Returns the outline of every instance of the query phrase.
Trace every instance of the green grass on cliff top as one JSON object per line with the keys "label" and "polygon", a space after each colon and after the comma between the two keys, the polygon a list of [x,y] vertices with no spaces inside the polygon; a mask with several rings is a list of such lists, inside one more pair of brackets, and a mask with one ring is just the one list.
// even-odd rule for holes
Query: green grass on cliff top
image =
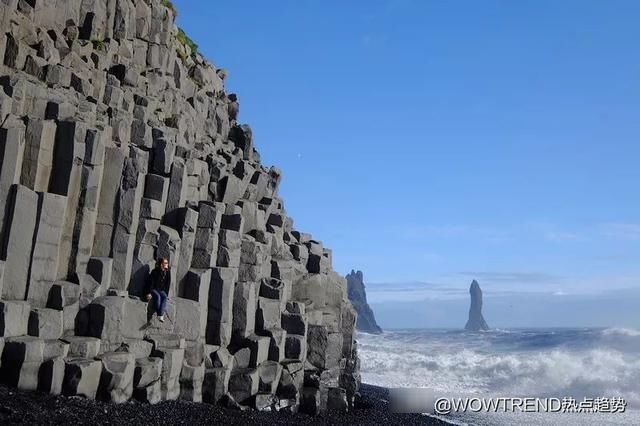
{"label": "green grass on cliff top", "polygon": [[[180,28],[178,28],[178,32],[177,37],[178,40],[182,45],[189,46],[192,55],[195,55],[198,50],[198,45]],[[162,5],[166,7],[172,11],[175,17],[179,16],[178,15],[178,11],[170,0],[161,0]]]}
{"label": "green grass on cliff top", "polygon": [[178,14],[177,10],[173,4],[170,0],[162,0],[161,2],[163,6],[167,7],[169,9],[173,12],[175,18]]}
{"label": "green grass on cliff top", "polygon": [[177,38],[180,43],[184,45],[189,46],[192,55],[196,55],[195,54],[198,50],[198,46],[193,40],[189,38],[185,32],[180,28],[178,28],[178,31]]}

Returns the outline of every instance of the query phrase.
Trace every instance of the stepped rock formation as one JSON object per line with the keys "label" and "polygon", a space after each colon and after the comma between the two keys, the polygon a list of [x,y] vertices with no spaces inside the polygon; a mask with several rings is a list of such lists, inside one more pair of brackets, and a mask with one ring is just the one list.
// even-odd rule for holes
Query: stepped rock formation
{"label": "stepped rock formation", "polygon": [[490,330],[482,314],[482,291],[476,280],[473,280],[469,290],[471,299],[469,313],[469,317],[465,327],[466,330],[471,331]]}
{"label": "stepped rock formation", "polygon": [[[3,246],[0,255],[0,381],[17,388],[120,402],[133,398],[151,403],[176,398],[265,409],[320,413],[328,409],[348,410],[359,387],[359,364],[354,337],[356,314],[347,297],[346,280],[332,270],[332,252],[307,234],[295,230],[277,193],[281,171],[261,166],[250,126],[238,124],[239,100],[224,90],[225,73],[199,55],[175,25],[174,10],[166,0],[0,0],[0,240]],[[145,278],[158,256],[170,258],[172,283],[166,322],[147,321],[149,305],[140,300]]]}
{"label": "stepped rock formation", "polygon": [[346,277],[348,290],[348,297],[357,313],[357,321],[356,328],[361,331],[375,334],[382,333],[382,329],[377,325],[374,314],[367,301],[362,271],[357,271],[352,270]]}

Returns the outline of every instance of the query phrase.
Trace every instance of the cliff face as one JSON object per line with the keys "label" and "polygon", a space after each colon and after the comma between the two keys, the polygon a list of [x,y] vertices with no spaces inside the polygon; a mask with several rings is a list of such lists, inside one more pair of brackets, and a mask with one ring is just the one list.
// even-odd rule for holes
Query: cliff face
{"label": "cliff face", "polygon": [[[133,397],[148,402],[180,398],[195,401],[237,403],[259,409],[302,410],[314,414],[330,408],[344,410],[351,406],[359,384],[358,361],[353,335],[357,315],[348,300],[346,281],[331,269],[331,251],[307,234],[295,230],[278,194],[281,171],[261,165],[250,127],[238,123],[239,99],[224,90],[225,73],[190,48],[194,45],[175,26],[173,9],[167,0],[0,0],[0,242],[0,323],[1,381],[16,387],[121,402]],[[159,256],[170,258],[172,283],[166,321],[148,320],[148,303],[139,300],[147,274]]]}
{"label": "cliff face", "polygon": [[363,279],[363,275],[362,271],[352,271],[346,276],[348,289],[348,297],[357,313],[357,329],[364,332],[371,333],[380,333],[382,332],[381,328],[377,325],[373,312],[368,304]]}
{"label": "cliff face", "polygon": [[470,303],[469,318],[464,328],[469,331],[490,330],[482,314],[482,292],[478,283],[474,280],[469,289],[471,301]]}

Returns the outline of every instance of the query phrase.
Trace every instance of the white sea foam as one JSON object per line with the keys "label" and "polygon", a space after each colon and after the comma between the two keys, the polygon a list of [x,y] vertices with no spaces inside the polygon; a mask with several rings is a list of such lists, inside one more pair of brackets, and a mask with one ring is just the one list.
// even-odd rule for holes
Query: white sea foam
{"label": "white sea foam", "polygon": [[[462,395],[560,397],[570,396],[580,400],[585,397],[624,397],[631,412],[614,418],[618,424],[629,424],[629,415],[634,423],[640,423],[637,410],[640,406],[640,358],[637,351],[627,351],[627,338],[637,338],[631,329],[610,329],[599,332],[584,332],[584,336],[567,333],[567,343],[562,343],[563,331],[542,333],[525,331],[506,332],[502,330],[492,335],[453,333],[388,332],[382,335],[359,335],[359,346],[363,382],[389,387],[429,387],[442,396]],[[532,415],[526,418],[533,424],[555,423],[549,417]],[[606,340],[617,339],[613,346]],[[534,349],[541,340],[541,349]],[[519,417],[517,422],[524,421],[524,417]],[[589,423],[585,418],[580,423]],[[550,338],[554,344],[546,343]],[[504,418],[515,420],[508,415]]]}
{"label": "white sea foam", "polygon": [[619,335],[631,337],[640,337],[640,331],[638,330],[627,328],[609,328],[602,331],[602,334],[606,336],[614,336]]}

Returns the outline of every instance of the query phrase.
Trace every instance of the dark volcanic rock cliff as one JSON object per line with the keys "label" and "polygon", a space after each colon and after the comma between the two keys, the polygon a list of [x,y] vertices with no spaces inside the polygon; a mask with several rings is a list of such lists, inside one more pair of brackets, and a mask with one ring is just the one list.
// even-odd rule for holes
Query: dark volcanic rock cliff
{"label": "dark volcanic rock cliff", "polygon": [[364,332],[373,333],[380,333],[382,332],[381,328],[377,325],[373,312],[368,304],[363,279],[363,273],[360,271],[352,271],[346,276],[348,288],[348,296],[358,315],[357,322],[357,329]]}
{"label": "dark volcanic rock cliff", "polygon": [[470,331],[489,330],[489,328],[482,314],[482,292],[478,283],[474,280],[471,285],[469,291],[471,300],[470,302],[469,317],[465,327],[466,330]]}
{"label": "dark volcanic rock cliff", "polygon": [[[346,280],[332,270],[332,252],[309,235],[296,230],[278,194],[281,171],[262,166],[249,126],[238,123],[239,99],[223,90],[226,72],[211,65],[176,26],[173,8],[167,0],[0,0],[0,321],[1,381],[11,386],[120,402],[133,398],[154,403],[162,399],[236,403],[256,408],[317,413],[330,409],[344,410],[351,405],[360,380],[354,336],[356,314],[348,300]],[[148,305],[139,299],[147,275],[157,256],[170,258],[172,284],[166,322],[147,321]]]}

